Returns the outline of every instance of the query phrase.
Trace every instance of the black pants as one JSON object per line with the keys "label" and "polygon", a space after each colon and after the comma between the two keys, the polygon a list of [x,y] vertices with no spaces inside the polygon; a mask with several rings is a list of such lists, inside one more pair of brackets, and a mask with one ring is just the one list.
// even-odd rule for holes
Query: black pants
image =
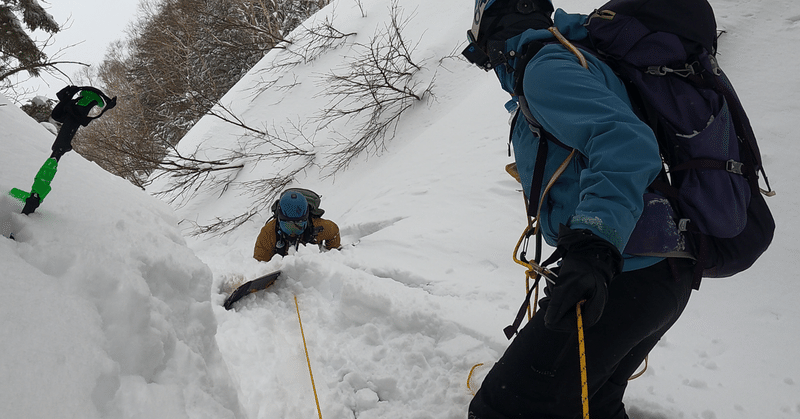
{"label": "black pants", "polygon": [[[692,265],[684,261],[673,263],[674,273],[667,260],[650,267],[618,275],[609,286],[609,299],[599,322],[585,331],[585,344],[589,393],[590,418],[595,419],[627,419],[622,399],[629,378],[640,366],[646,356],[678,318],[687,304],[691,291]],[[580,364],[576,331],[572,333],[556,332],[546,328],[543,319],[549,299],[543,298],[536,315],[522,330],[486,377],[480,389],[470,404],[469,419],[573,419],[582,417]]]}

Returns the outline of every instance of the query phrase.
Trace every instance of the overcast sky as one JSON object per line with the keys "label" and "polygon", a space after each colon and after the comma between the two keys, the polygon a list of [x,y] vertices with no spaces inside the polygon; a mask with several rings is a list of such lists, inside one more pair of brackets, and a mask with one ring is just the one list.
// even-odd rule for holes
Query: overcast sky
{"label": "overcast sky", "polygon": [[[94,65],[99,63],[103,58],[110,43],[116,40],[125,38],[124,30],[135,18],[139,0],[39,0],[40,4],[54,17],[55,21],[66,28],[54,36],[54,44],[44,51],[51,57],[60,49],[72,45],[76,45],[67,49],[58,57],[59,61],[76,61]],[[45,80],[32,80],[24,84],[39,90],[37,94],[55,98],[56,92],[67,84],[63,81],[59,81],[45,75]],[[71,77],[81,68],[77,65],[65,65],[59,68]],[[45,36],[37,34],[37,37]]]}

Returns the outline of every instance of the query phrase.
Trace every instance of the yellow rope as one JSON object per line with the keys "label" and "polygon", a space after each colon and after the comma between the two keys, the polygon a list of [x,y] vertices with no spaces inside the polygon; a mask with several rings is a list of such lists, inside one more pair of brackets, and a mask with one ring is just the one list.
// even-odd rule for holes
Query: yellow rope
{"label": "yellow rope", "polygon": [[[577,150],[573,149],[571,153],[566,158],[556,170],[546,185],[542,194],[537,208],[536,217],[532,218],[529,217],[529,222],[515,247],[512,257],[515,262],[527,268],[526,275],[526,280],[532,276],[532,274],[549,275],[550,271],[539,265],[536,261],[532,262],[527,262],[520,260],[517,256],[519,249],[523,242],[532,230],[534,235],[538,233],[540,216],[542,204],[549,191],[567,168],[570,162],[577,153]],[[528,211],[528,203],[525,199],[526,214]],[[526,294],[530,288],[526,282]]]}
{"label": "yellow rope", "polygon": [[[539,204],[537,210],[537,214],[536,219],[539,220],[542,206],[545,199],[550,190],[555,184],[557,180],[563,173],[567,168],[570,162],[574,156],[578,153],[576,149],[573,149],[571,152],[558,168],[556,170],[553,175],[548,182],[539,200]],[[538,227],[538,221],[537,223],[537,229]]]}
{"label": "yellow rope", "polygon": [[470,370],[467,380],[467,387],[471,394],[475,397],[477,391],[472,388],[472,381],[471,381],[475,370],[480,367],[484,365],[483,363],[478,363],[473,366]]}
{"label": "yellow rope", "polygon": [[314,382],[313,374],[312,370],[306,342],[304,335],[298,300],[296,296],[294,296],[295,303],[298,317],[298,321],[300,325],[300,329],[305,353],[311,380],[312,387],[319,416],[319,419],[322,419],[322,416],[318,398],[317,393]]}
{"label": "yellow rope", "polygon": [[643,369],[639,372],[632,375],[628,380],[629,381],[635,380],[636,379],[640,377],[647,371],[648,365],[648,361],[649,355],[647,355],[644,361],[644,365]]}
{"label": "yellow rope", "polygon": [[578,332],[578,336],[581,380],[581,395],[583,410],[583,419],[589,419],[589,409],[588,384],[586,360],[584,334],[582,314],[582,305],[585,301],[581,301],[576,305]]}
{"label": "yellow rope", "polygon": [[588,69],[588,63],[584,56],[577,47],[576,47],[568,40],[564,37],[556,27],[551,27],[547,29],[554,35],[556,39],[577,57],[582,67]]}

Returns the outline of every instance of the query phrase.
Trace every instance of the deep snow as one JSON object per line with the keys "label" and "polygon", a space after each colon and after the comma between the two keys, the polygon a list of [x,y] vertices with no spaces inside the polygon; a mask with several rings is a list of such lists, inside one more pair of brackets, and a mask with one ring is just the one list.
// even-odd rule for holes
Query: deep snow
{"label": "deep snow", "polygon": [[[7,196],[0,197],[0,231],[15,234],[16,241],[0,239],[3,287],[0,322],[0,411],[3,417],[309,418],[317,415],[295,305],[297,297],[323,418],[464,418],[470,395],[466,376],[478,362],[473,388],[507,344],[501,329],[511,321],[524,295],[524,270],[511,261],[511,252],[526,222],[517,183],[502,170],[508,158],[505,98],[494,77],[451,57],[462,48],[471,2],[403,0],[399,4],[408,22],[402,35],[415,47],[412,55],[424,69],[414,76],[424,87],[433,82],[433,94],[403,116],[395,137],[380,154],[361,159],[330,178],[325,165],[337,132],[347,136],[357,121],[341,122],[322,130],[307,122],[301,145],[316,155],[296,185],[320,191],[327,216],[341,226],[345,247],[340,251],[321,252],[315,247],[300,248],[296,254],[259,264],[251,257],[255,236],[269,216],[265,211],[226,236],[188,236],[194,225],[239,214],[255,200],[244,188],[245,182],[265,178],[297,161],[248,161],[228,189],[208,189],[172,208],[70,152],[62,160],[51,193],[36,214],[26,218]],[[632,418],[800,418],[800,362],[796,357],[800,310],[793,300],[800,288],[795,279],[798,225],[792,216],[798,204],[793,121],[798,111],[794,50],[800,39],[800,5],[790,0],[749,1],[712,0],[721,30],[719,61],[737,88],[758,134],[770,182],[779,195],[769,200],[779,226],[772,248],[747,272],[725,280],[706,280],[679,322],[651,354],[648,372],[630,384],[626,401]],[[271,70],[272,65],[297,56],[281,50],[269,54],[222,101],[253,126],[291,127],[297,121],[310,121],[330,100],[322,94],[324,73],[341,70],[388,21],[390,1],[362,0],[364,15],[354,0],[335,1],[315,17],[318,22],[327,17],[344,33],[358,33],[312,61]],[[0,189],[29,188],[35,173],[48,155],[53,136],[9,104],[0,107]],[[214,118],[204,118],[183,140],[180,148],[216,155],[236,146],[243,132]],[[245,298],[230,312],[221,307],[225,292],[234,284],[279,268],[285,273],[272,289]],[[588,13],[600,4],[583,0],[555,6]],[[273,80],[273,89],[257,95],[252,88]]]}

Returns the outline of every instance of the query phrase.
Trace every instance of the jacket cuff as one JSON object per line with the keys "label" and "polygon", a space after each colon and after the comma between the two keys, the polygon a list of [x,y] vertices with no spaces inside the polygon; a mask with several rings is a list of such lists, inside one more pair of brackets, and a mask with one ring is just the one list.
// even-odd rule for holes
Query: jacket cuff
{"label": "jacket cuff", "polygon": [[591,217],[580,215],[576,215],[571,218],[568,227],[578,230],[583,229],[588,229],[598,236],[605,239],[613,245],[620,252],[622,252],[624,245],[622,238],[616,230],[610,227],[597,217]]}

